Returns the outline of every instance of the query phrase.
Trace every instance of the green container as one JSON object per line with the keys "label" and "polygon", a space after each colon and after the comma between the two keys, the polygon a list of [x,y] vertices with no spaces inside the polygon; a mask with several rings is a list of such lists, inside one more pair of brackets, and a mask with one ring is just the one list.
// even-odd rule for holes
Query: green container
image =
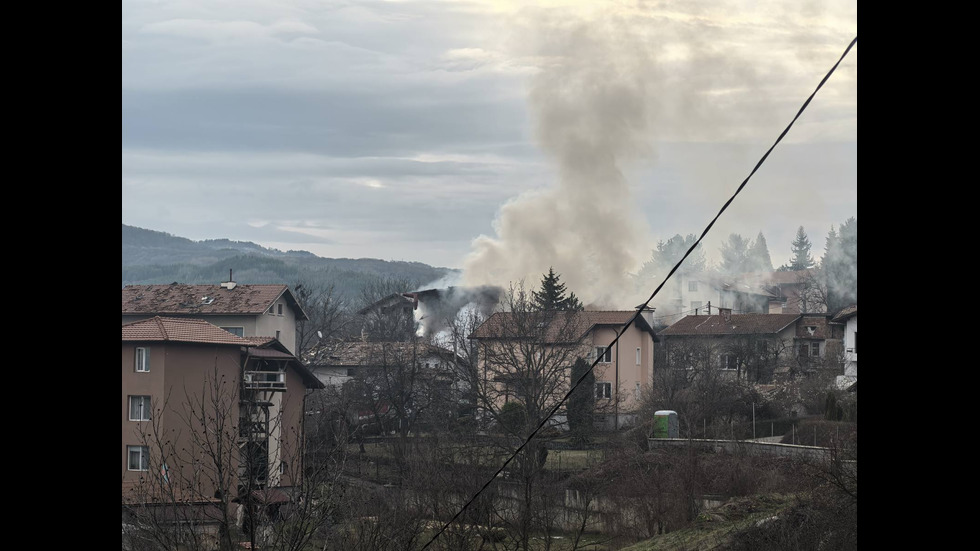
{"label": "green container", "polygon": [[678,422],[678,417],[676,412],[671,410],[661,410],[655,412],[653,433],[653,438],[678,438],[679,429]]}

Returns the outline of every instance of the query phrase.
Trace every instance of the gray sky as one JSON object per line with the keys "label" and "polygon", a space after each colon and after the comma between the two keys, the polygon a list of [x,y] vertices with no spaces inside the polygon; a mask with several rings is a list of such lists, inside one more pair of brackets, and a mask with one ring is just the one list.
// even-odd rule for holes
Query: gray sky
{"label": "gray sky", "polygon": [[[252,241],[272,248],[307,250],[324,257],[369,257],[465,268],[470,282],[502,284],[524,276],[536,279],[552,264],[588,298],[646,260],[657,241],[677,234],[700,233],[786,125],[856,33],[856,4],[850,1],[501,2],[124,0],[122,10],[122,223],[194,239],[221,238]],[[804,226],[819,257],[828,229],[857,214],[857,47],[706,238],[705,249],[712,261],[730,232],[765,235],[775,266],[787,261],[798,226]]]}

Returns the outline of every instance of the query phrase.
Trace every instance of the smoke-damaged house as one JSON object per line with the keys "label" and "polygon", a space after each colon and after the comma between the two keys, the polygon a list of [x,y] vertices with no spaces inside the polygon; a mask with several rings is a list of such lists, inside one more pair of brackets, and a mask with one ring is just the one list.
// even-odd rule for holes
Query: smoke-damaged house
{"label": "smoke-damaged house", "polygon": [[732,314],[730,309],[721,308],[719,314],[686,316],[657,334],[661,337],[665,368],[693,370],[718,370],[731,377],[755,383],[769,383],[779,376],[825,368],[836,370],[842,369],[842,346],[843,325],[831,322],[828,314]]}
{"label": "smoke-damaged house", "polygon": [[819,305],[812,298],[813,272],[808,270],[775,272],[759,272],[739,274],[727,274],[711,272],[677,273],[674,281],[665,286],[663,298],[658,301],[664,313],[675,313],[684,312],[699,315],[717,313],[720,307],[744,313],[793,314],[820,310]]}
{"label": "smoke-damaged house", "polygon": [[246,494],[280,488],[280,496],[288,496],[288,489],[298,483],[302,472],[302,426],[306,392],[323,386],[287,348],[271,337],[240,337],[203,320],[157,317],[122,324],[122,434],[121,451],[124,513],[153,516],[147,522],[211,522],[235,503],[246,502]]}
{"label": "smoke-damaged house", "polygon": [[280,284],[238,284],[232,280],[218,285],[193,285],[176,283],[159,285],[128,285],[122,288],[122,322],[126,323],[155,316],[202,319],[240,337],[266,336],[275,338],[295,354],[298,350],[296,322],[308,320],[307,315],[288,286]]}
{"label": "smoke-damaged house", "polygon": [[[530,419],[541,419],[571,389],[573,364],[580,358],[591,364],[596,358],[593,387],[589,390],[595,397],[595,418],[598,425],[614,429],[633,423],[643,394],[649,390],[653,382],[655,334],[651,326],[652,310],[647,308],[625,331],[617,342],[611,346],[617,335],[635,315],[637,311],[608,311],[496,312],[469,336],[478,343],[477,372],[482,379],[482,408],[499,412],[504,404],[515,400],[525,408]],[[560,409],[551,424],[564,425],[565,413]]]}

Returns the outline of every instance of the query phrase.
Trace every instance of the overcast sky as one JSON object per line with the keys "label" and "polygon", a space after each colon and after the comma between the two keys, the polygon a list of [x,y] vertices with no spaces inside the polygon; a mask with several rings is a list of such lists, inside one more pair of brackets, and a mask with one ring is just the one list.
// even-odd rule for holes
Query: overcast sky
{"label": "overcast sky", "polygon": [[[307,250],[321,256],[412,260],[471,271],[473,283],[546,271],[550,263],[571,274],[577,262],[620,272],[636,271],[659,239],[702,231],[857,34],[856,2],[727,1],[611,2],[212,0],[124,0],[122,6],[122,223],[194,239],[229,238],[281,249]],[[705,239],[705,249],[712,260],[731,231],[753,239],[762,231],[776,266],[787,261],[798,226],[805,228],[819,257],[828,229],[857,214],[857,52],[854,48],[787,136]],[[583,285],[591,275],[568,276]]]}

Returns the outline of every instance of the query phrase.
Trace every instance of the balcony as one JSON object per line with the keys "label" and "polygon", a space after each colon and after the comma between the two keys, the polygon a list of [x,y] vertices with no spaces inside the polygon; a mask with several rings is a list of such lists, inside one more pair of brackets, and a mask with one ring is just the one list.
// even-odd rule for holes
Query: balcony
{"label": "balcony", "polygon": [[244,374],[244,390],[286,390],[285,377],[285,372],[253,371],[246,371]]}

